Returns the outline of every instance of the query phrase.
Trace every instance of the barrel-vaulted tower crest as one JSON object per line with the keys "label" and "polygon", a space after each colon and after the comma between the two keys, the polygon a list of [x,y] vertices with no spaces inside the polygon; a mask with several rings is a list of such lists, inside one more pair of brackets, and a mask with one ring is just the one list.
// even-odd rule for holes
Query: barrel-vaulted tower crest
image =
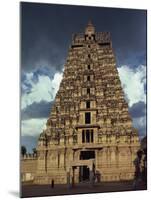
{"label": "barrel-vaulted tower crest", "polygon": [[128,112],[128,106],[125,100],[123,91],[116,66],[115,56],[113,52],[110,34],[109,32],[96,32],[93,24],[89,21],[84,33],[73,34],[72,43],[70,47],[64,68],[63,78],[60,84],[60,87],[56,95],[54,103],[49,117],[47,121],[46,129],[41,133],[38,142],[37,150],[38,154],[37,169],[35,182],[40,184],[49,183],[53,180],[57,183],[65,183],[70,179],[75,182],[79,182],[85,180],[90,180],[94,174],[103,181],[109,181],[128,180],[133,178],[134,172],[133,160],[135,159],[136,153],[139,147],[139,139],[137,131],[132,125],[132,120]]}

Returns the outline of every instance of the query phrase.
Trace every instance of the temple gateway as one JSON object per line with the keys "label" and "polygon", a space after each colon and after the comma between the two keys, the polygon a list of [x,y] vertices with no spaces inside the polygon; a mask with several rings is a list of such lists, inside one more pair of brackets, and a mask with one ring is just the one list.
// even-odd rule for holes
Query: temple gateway
{"label": "temple gateway", "polygon": [[109,32],[96,32],[94,27],[90,21],[85,29],[84,33],[80,33],[72,35],[72,41],[64,67],[63,78],[53,104],[50,115],[47,121],[46,128],[40,135],[38,142],[37,149],[36,170],[34,176],[34,183],[39,184],[49,184],[52,180],[57,184],[64,184],[71,181],[78,183],[82,181],[89,181],[94,177],[99,181],[111,181],[128,180],[133,179],[135,170],[133,163],[140,145],[138,134],[137,130],[133,127],[131,118],[128,112],[128,105],[124,98],[124,94],[117,70],[115,56],[113,51],[111,38]]}

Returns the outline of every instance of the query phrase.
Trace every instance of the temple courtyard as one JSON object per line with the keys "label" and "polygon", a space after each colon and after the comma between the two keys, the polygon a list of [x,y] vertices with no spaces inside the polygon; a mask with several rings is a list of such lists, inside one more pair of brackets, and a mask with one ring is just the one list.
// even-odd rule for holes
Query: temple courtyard
{"label": "temple courtyard", "polygon": [[135,190],[133,187],[133,181],[121,181],[119,182],[106,182],[96,183],[93,185],[92,185],[88,182],[79,183],[74,185],[69,185],[65,184],[59,185],[54,185],[54,187],[52,187],[50,183],[50,185],[35,185],[31,184],[22,185],[21,189],[22,191],[22,197],[30,197],[49,196],[66,195],[81,194],[94,193],[113,192],[131,191],[138,190],[146,190],[147,188],[147,186],[143,183],[139,183],[139,184]]}

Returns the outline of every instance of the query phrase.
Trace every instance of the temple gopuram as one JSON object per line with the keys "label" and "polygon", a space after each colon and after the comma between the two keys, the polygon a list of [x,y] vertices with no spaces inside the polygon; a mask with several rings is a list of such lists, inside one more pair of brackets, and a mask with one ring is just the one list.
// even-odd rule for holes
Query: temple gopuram
{"label": "temple gopuram", "polygon": [[47,121],[46,128],[40,135],[38,140],[37,151],[36,170],[34,174],[34,183],[39,184],[50,184],[53,180],[55,184],[64,184],[70,182],[78,183],[84,181],[114,181],[129,180],[134,178],[134,174],[135,168],[133,162],[136,157],[136,153],[140,146],[139,138],[137,130],[133,127],[131,117],[128,111],[128,105],[125,99],[123,90],[117,68],[116,61],[112,46],[111,36],[109,32],[96,32],[93,24],[89,22],[83,33],[73,34],[66,61],[64,65],[64,70],[63,77],[52,107],[50,115]]}

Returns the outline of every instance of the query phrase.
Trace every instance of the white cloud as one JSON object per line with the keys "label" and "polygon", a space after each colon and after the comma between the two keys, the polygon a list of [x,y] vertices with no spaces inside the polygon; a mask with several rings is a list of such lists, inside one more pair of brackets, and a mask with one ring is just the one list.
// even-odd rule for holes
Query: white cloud
{"label": "white cloud", "polygon": [[[62,79],[62,75],[64,74],[58,72],[54,75],[54,79],[51,80],[49,77],[49,76],[44,75],[40,75],[38,76],[38,80],[36,83],[33,78],[33,74],[32,72],[30,73],[26,73],[26,83],[31,85],[31,91],[28,93],[23,94],[21,98],[21,105],[22,109],[23,109],[34,102],[39,102],[43,100],[48,101],[48,102],[54,100],[57,91],[58,91],[60,83]],[[26,85],[23,85],[23,87],[26,87]]]}
{"label": "white cloud", "polygon": [[142,101],[146,103],[146,95],[144,90],[144,86],[146,83],[146,66],[142,65],[138,66],[138,67],[133,69],[128,66],[124,65],[125,66],[121,66],[118,70],[124,91],[129,102],[128,102],[130,107],[131,106],[135,103]]}
{"label": "white cloud", "polygon": [[21,135],[24,136],[39,136],[39,135],[46,127],[46,123],[47,119],[45,118],[41,118],[43,119],[36,119],[22,120],[21,125]]}
{"label": "white cloud", "polygon": [[[55,74],[53,79],[50,79],[49,76],[45,75],[38,75],[38,79],[36,82],[34,79],[34,73],[30,72],[32,73],[26,73],[26,77],[25,84],[23,83],[22,85],[24,88],[26,90],[29,84],[31,87],[31,91],[26,93],[22,94],[21,101],[21,108],[23,109],[30,105],[34,102],[39,102],[43,100],[46,101],[50,102],[50,101],[54,100],[56,94],[59,88],[60,82],[61,82],[63,73],[60,73],[58,72]],[[42,131],[42,130],[46,128],[46,123],[47,119],[45,118],[39,119],[35,118],[35,119],[22,120],[21,125],[21,135],[24,136],[39,136],[39,135]]]}
{"label": "white cloud", "polygon": [[[63,73],[61,73],[57,72],[52,80],[48,76],[44,75],[38,75],[38,81],[34,81],[33,77],[33,73],[27,73],[26,76],[26,83],[31,85],[31,89],[30,93],[26,92],[28,93],[23,94],[21,99],[22,101],[22,109],[26,107],[34,102],[39,102],[43,100],[47,101],[51,101],[54,100],[57,91],[58,91],[60,83],[61,82]],[[145,102],[146,100],[146,95],[144,89],[144,84],[146,84],[146,67],[142,65],[141,65],[134,69],[133,69],[128,66],[121,66],[118,70],[120,77],[124,90],[125,93],[129,101],[129,106],[131,106],[135,103],[141,101]],[[45,126],[47,119],[45,118],[41,119],[35,119],[23,120],[21,125],[22,135],[39,136],[43,129],[45,129]],[[133,121],[134,127],[139,128],[144,127],[146,119],[144,118],[140,118],[139,120],[137,119]],[[22,86],[26,87],[26,84]]]}

